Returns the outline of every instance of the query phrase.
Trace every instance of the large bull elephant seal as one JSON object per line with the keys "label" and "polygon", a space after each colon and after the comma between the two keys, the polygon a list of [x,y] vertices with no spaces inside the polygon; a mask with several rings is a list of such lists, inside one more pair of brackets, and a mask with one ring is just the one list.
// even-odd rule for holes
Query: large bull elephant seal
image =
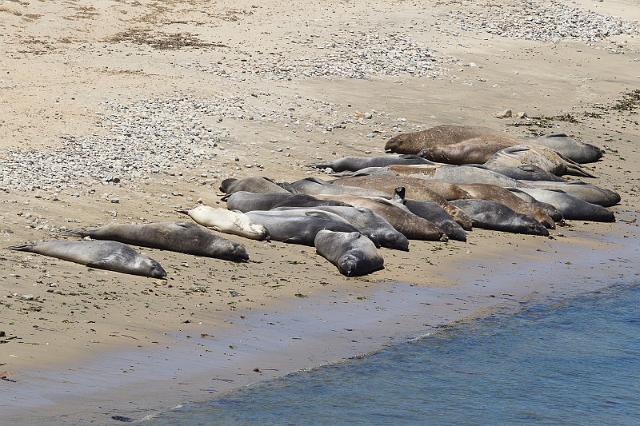
{"label": "large bull elephant seal", "polygon": [[604,151],[596,146],[578,141],[564,134],[553,134],[525,140],[526,145],[531,143],[545,146],[552,149],[560,154],[564,157],[580,164],[598,161],[603,156]]}
{"label": "large bull elephant seal", "polygon": [[604,207],[584,201],[560,190],[532,188],[519,188],[519,190],[525,192],[533,197],[537,200],[551,205],[558,209],[567,220],[582,220],[604,222],[615,222],[615,215]]}
{"label": "large bull elephant seal", "polygon": [[594,177],[592,174],[573,161],[564,158],[559,154],[551,149],[542,146],[532,145],[516,145],[499,151],[490,158],[484,165],[490,169],[501,167],[513,167],[526,164],[537,166],[549,172],[559,176],[566,175],[573,175],[587,177]]}
{"label": "large bull elephant seal", "polygon": [[481,164],[490,159],[492,155],[501,150],[522,143],[517,139],[505,134],[496,134],[494,135],[483,135],[454,144],[430,147],[421,151],[419,155],[429,160],[437,162],[456,165],[471,164]]}
{"label": "large bull elephant seal", "polygon": [[403,234],[398,231],[386,220],[381,216],[366,208],[349,206],[320,206],[309,209],[295,207],[277,208],[273,211],[288,210],[308,211],[319,210],[329,212],[339,216],[348,222],[353,226],[361,233],[371,239],[377,247],[383,247],[407,251],[409,250],[409,241]]}
{"label": "large bull elephant seal", "polygon": [[316,235],[314,243],[317,252],[337,267],[341,274],[349,277],[366,275],[384,268],[384,260],[378,253],[374,244],[367,238],[359,233],[336,232],[327,230],[322,230]]}
{"label": "large bull elephant seal", "polygon": [[358,232],[357,229],[342,218],[332,213],[318,210],[301,212],[284,210],[286,211],[253,211],[246,213],[252,223],[258,224],[267,229],[271,239],[277,241],[294,244],[300,244],[313,246],[315,237],[318,232],[325,229],[342,232]]}
{"label": "large bull elephant seal", "polygon": [[116,272],[155,278],[166,278],[166,272],[158,262],[146,256],[140,254],[126,244],[114,241],[79,241],[55,240],[8,247],[12,250],[36,253],[84,265],[91,268],[108,270]]}
{"label": "large bull elephant seal", "polygon": [[388,140],[385,146],[385,151],[403,154],[417,154],[424,149],[436,146],[440,146],[454,144],[469,139],[483,135],[500,134],[500,132],[485,127],[450,125],[440,125],[422,131],[400,134]]}
{"label": "large bull elephant seal", "polygon": [[333,172],[342,172],[349,171],[354,172],[363,169],[373,167],[383,167],[391,165],[398,165],[402,164],[406,165],[417,164],[432,164],[432,162],[422,157],[414,155],[386,155],[388,156],[368,157],[347,157],[325,162],[313,164],[313,167],[324,169],[328,168],[333,170]]}
{"label": "large bull elephant seal", "polygon": [[549,232],[544,226],[532,218],[528,216],[517,213],[506,206],[498,202],[487,200],[471,199],[473,200],[461,200],[453,201],[452,203],[462,209],[472,218],[474,227],[506,232],[536,235],[548,236]]}
{"label": "large bull elephant seal", "polygon": [[240,244],[228,240],[199,225],[192,222],[161,222],[163,223],[140,224],[112,224],[96,228],[73,231],[70,233],[84,237],[89,237],[95,240],[111,240],[129,244],[159,249],[240,262],[248,261],[249,257],[245,248]]}
{"label": "large bull elephant seal", "polygon": [[189,210],[178,210],[179,213],[187,214],[197,223],[223,233],[233,234],[256,240],[263,240],[269,238],[269,233],[265,227],[252,222],[244,213],[232,211],[220,208],[215,208],[207,206],[198,206]]}
{"label": "large bull elephant seal", "polygon": [[241,191],[257,193],[286,193],[288,192],[277,184],[271,179],[263,177],[246,177],[248,178],[237,179],[231,178],[223,180],[220,186],[220,190],[226,194],[230,194]]}

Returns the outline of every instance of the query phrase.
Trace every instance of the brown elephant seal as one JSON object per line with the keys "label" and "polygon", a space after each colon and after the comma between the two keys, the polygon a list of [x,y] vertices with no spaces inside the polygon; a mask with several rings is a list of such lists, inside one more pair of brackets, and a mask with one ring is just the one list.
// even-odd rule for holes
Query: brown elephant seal
{"label": "brown elephant seal", "polygon": [[520,184],[517,180],[506,176],[488,169],[483,166],[473,165],[454,166],[452,165],[443,165],[438,167],[418,166],[389,166],[389,170],[398,174],[413,177],[418,177],[424,179],[437,180],[454,184],[471,183],[480,183],[491,184],[504,187],[515,187]]}
{"label": "brown elephant seal", "polygon": [[548,236],[549,232],[543,225],[529,216],[520,214],[500,203],[488,200],[473,199],[471,200],[461,200],[453,201],[453,204],[462,209],[472,218],[474,227],[505,232],[535,235]]}
{"label": "brown elephant seal", "polygon": [[288,192],[287,190],[282,188],[271,179],[263,177],[248,177],[239,179],[229,178],[222,181],[219,189],[226,194],[231,194],[239,191],[243,191],[257,193],[284,193]]}
{"label": "brown elephant seal", "polygon": [[259,210],[269,210],[279,207],[312,207],[332,205],[333,206],[346,205],[337,201],[325,200],[319,200],[311,196],[304,194],[278,193],[252,193],[241,191],[231,194],[226,200],[228,209],[244,212]]}
{"label": "brown elephant seal", "polygon": [[9,249],[18,251],[31,252],[80,264],[85,265],[91,268],[108,270],[117,272],[154,278],[166,278],[166,272],[158,262],[146,256],[140,254],[126,244],[114,241],[90,241],[86,240],[80,241],[55,240],[51,241],[44,241],[8,247]]}
{"label": "brown elephant seal", "polygon": [[481,184],[463,184],[459,186],[471,196],[467,198],[488,200],[497,202],[506,206],[517,213],[529,216],[533,218],[544,225],[549,228],[555,228],[555,221],[545,211],[545,210],[534,203],[530,203],[523,200],[507,189],[493,185]]}
{"label": "brown elephant seal", "polygon": [[558,176],[567,175],[572,175],[586,177],[596,177],[573,161],[564,158],[552,149],[541,146],[531,145],[516,145],[496,152],[485,164],[487,168],[491,169],[499,167],[515,167],[526,164],[531,164]]}
{"label": "brown elephant seal", "polygon": [[343,185],[336,185],[332,182],[326,181],[317,178],[309,177],[290,183],[281,183],[281,185],[293,194],[305,194],[314,196],[318,194],[333,194],[338,195],[347,194],[361,196],[382,197],[391,198],[390,194],[379,190],[353,186]]}
{"label": "brown elephant seal", "polygon": [[429,147],[422,150],[418,155],[432,161],[443,163],[456,165],[471,164],[481,164],[486,162],[497,152],[508,147],[520,144],[522,142],[517,139],[505,134],[494,134],[490,135],[483,135],[454,144]]}
{"label": "brown elephant seal", "polygon": [[446,239],[445,233],[431,222],[415,215],[408,210],[403,204],[393,202],[384,198],[362,197],[347,195],[319,195],[318,197],[325,199],[332,199],[346,203],[356,207],[366,208],[376,213],[381,216],[408,239],[435,241]]}
{"label": "brown elephant seal", "polygon": [[440,146],[454,144],[465,140],[484,135],[500,134],[500,132],[485,127],[473,126],[449,125],[440,125],[428,129],[416,132],[400,134],[388,140],[385,146],[385,151],[403,154],[417,154],[424,149],[436,146]]}
{"label": "brown elephant seal", "polygon": [[325,162],[313,164],[312,167],[323,169],[331,168],[334,172],[357,171],[365,168],[376,167],[383,167],[398,164],[431,164],[432,162],[422,157],[415,155],[386,155],[388,156],[368,157],[347,157]]}
{"label": "brown elephant seal", "polygon": [[384,260],[379,254],[374,244],[367,238],[361,234],[356,232],[337,232],[326,230],[322,230],[315,236],[314,245],[318,254],[322,256],[337,267],[341,274],[349,277],[366,275],[384,268]]}
{"label": "brown elephant seal", "polygon": [[239,262],[245,262],[250,260],[246,250],[241,244],[230,241],[195,223],[189,222],[162,222],[147,224],[112,224],[96,228],[73,231],[69,233],[84,237],[89,237],[95,240],[110,240],[128,244],[184,253],[199,256],[203,256]]}

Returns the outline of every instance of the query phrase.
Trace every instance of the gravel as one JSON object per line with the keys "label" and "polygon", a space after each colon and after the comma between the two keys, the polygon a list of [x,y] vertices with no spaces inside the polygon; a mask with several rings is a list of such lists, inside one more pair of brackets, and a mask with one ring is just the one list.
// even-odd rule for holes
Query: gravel
{"label": "gravel", "polygon": [[519,1],[502,2],[498,4],[491,2],[479,4],[475,1],[467,4],[459,10],[449,12],[448,17],[458,23],[463,30],[472,31],[482,31],[504,37],[540,41],[558,41],[564,39],[573,39],[588,42],[593,42],[617,35],[625,34],[630,35],[638,34],[638,25],[613,16],[609,16],[570,6],[557,1],[523,0]]}
{"label": "gravel", "polygon": [[331,35],[331,43],[313,45],[299,42],[307,52],[298,58],[290,52],[266,54],[246,53],[243,59],[232,59],[227,62],[206,63],[200,62],[177,64],[182,67],[191,68],[219,76],[241,81],[252,75],[274,80],[282,80],[316,78],[340,78],[367,79],[388,76],[426,76],[433,77],[441,75],[443,71],[440,61],[432,50],[421,45],[407,35],[399,33],[382,34],[374,32],[343,31]]}

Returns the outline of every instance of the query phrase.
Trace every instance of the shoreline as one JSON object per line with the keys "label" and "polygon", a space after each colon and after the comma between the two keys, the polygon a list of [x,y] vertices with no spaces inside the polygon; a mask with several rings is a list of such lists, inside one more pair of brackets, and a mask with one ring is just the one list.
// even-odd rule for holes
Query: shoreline
{"label": "shoreline", "polygon": [[[99,422],[108,422],[111,416],[122,416],[138,420],[152,417],[184,403],[206,401],[238,388],[305,369],[310,369],[379,351],[387,346],[424,336],[445,325],[489,315],[497,309],[518,309],[529,302],[558,297],[564,298],[600,289],[640,275],[632,267],[640,258],[638,226],[624,223],[639,217],[634,212],[620,212],[621,219],[610,233],[575,232],[575,236],[550,242],[562,255],[561,260],[551,251],[542,252],[532,247],[519,252],[508,262],[496,264],[488,257],[465,263],[463,267],[449,273],[451,280],[459,284],[448,287],[430,287],[399,283],[368,283],[366,296],[354,297],[348,288],[342,291],[319,292],[308,297],[276,302],[276,307],[237,313],[242,323],[212,332],[210,336],[194,336],[188,331],[167,336],[167,344],[155,349],[130,349],[112,350],[89,361],[46,370],[29,370],[15,383],[4,383],[0,385],[13,392],[1,392],[0,405],[8,422],[37,424]],[[521,265],[514,275],[513,264]]]}

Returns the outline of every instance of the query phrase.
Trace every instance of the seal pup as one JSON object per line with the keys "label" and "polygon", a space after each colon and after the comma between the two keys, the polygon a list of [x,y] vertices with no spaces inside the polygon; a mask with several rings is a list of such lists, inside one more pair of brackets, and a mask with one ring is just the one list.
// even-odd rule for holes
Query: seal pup
{"label": "seal pup", "polygon": [[508,207],[517,213],[529,216],[551,229],[555,228],[555,221],[546,213],[544,209],[539,206],[535,203],[530,203],[523,200],[507,189],[493,185],[479,184],[464,184],[460,187],[470,195],[469,198],[488,200],[500,203]]}
{"label": "seal pup", "polygon": [[411,164],[433,164],[428,159],[415,155],[393,155],[373,157],[347,157],[325,162],[313,164],[312,167],[323,169],[331,169],[335,172],[343,172],[347,171],[354,172],[363,169],[373,167],[383,167],[391,165],[400,164],[410,165]]}
{"label": "seal pup", "polygon": [[565,159],[552,149],[541,146],[516,145],[496,152],[485,164],[487,168],[492,169],[498,167],[512,167],[525,164],[529,164],[537,166],[544,170],[559,176],[566,175],[573,175],[585,177],[596,177],[571,160]]}
{"label": "seal pup", "polygon": [[462,209],[472,218],[474,227],[505,232],[547,236],[549,235],[548,230],[541,224],[532,218],[528,216],[517,213],[506,206],[498,202],[487,200],[474,199],[470,200],[456,200],[451,203]]}
{"label": "seal pup", "polygon": [[158,262],[146,256],[140,254],[126,244],[114,241],[95,241],[85,240],[81,241],[51,240],[8,247],[12,250],[35,253],[84,265],[91,268],[99,269],[154,278],[166,278],[166,272]]}
{"label": "seal pup", "polygon": [[311,196],[304,194],[278,193],[252,193],[244,191],[240,191],[232,194],[226,199],[228,209],[239,211],[245,213],[249,211],[260,210],[270,210],[277,207],[312,207],[330,205],[346,205],[343,203],[327,200],[319,200]]}
{"label": "seal pup", "polygon": [[[382,247],[406,251],[409,251],[409,241],[403,234],[399,232],[387,221],[381,216],[366,208],[347,206],[319,206],[312,209],[329,212],[339,216],[348,222],[353,226],[362,234],[366,236],[373,241],[376,247]],[[287,210],[296,210],[309,211],[309,209],[294,207],[280,207],[274,209],[274,211]]]}
{"label": "seal pup", "polygon": [[286,193],[287,191],[278,185],[271,179],[264,177],[248,177],[240,179],[229,178],[222,181],[219,189],[226,194],[231,194],[240,191],[259,193]]}
{"label": "seal pup", "polygon": [[215,208],[202,205],[189,210],[178,210],[179,213],[187,214],[197,223],[223,233],[233,234],[256,240],[263,240],[269,238],[269,234],[266,228],[259,224],[253,223],[245,213],[232,211],[220,208]]}
{"label": "seal pup", "polygon": [[319,195],[318,197],[337,200],[355,206],[369,209],[381,216],[408,239],[435,241],[447,239],[446,234],[433,223],[410,212],[403,204],[391,201],[385,198],[363,197],[348,195]]}
{"label": "seal pup", "polygon": [[86,229],[71,231],[70,234],[77,235],[81,237],[89,237],[95,240],[110,240],[128,244],[184,253],[199,256],[203,256],[239,262],[245,262],[250,259],[244,246],[221,237],[204,227],[192,222],[161,222],[146,224],[111,224],[97,228]]}
{"label": "seal pup", "polygon": [[342,218],[329,212],[309,209],[305,211],[253,211],[246,213],[252,223],[259,224],[268,230],[271,239],[277,241],[294,244],[300,244],[313,246],[315,237],[318,232],[325,229],[343,232],[358,232],[357,229]]}
{"label": "seal pup", "polygon": [[318,254],[322,256],[337,267],[341,274],[349,277],[366,275],[384,268],[384,260],[379,254],[371,240],[357,232],[337,232],[326,230],[322,230],[315,236],[314,245]]}
{"label": "seal pup", "polygon": [[490,159],[492,155],[501,150],[521,143],[519,140],[505,134],[493,134],[491,135],[482,135],[453,144],[449,145],[439,145],[423,149],[418,155],[432,161],[443,163],[456,165],[471,164],[480,164],[484,163]]}
{"label": "seal pup", "polygon": [[595,185],[579,181],[549,182],[542,181],[538,182],[532,182],[522,181],[522,186],[529,187],[547,189],[554,189],[561,190],[575,197],[587,202],[600,205],[604,207],[614,206],[620,202],[621,198],[617,192],[599,187]]}
{"label": "seal pup", "polygon": [[330,194],[341,195],[345,194],[361,196],[383,197],[390,198],[391,194],[374,189],[365,189],[361,187],[342,185],[335,185],[334,182],[329,182],[316,178],[306,178],[290,183],[282,183],[283,187],[295,194],[305,194],[313,196],[319,194]]}
{"label": "seal pup", "polygon": [[448,125],[439,125],[428,129],[416,132],[408,133],[404,133],[391,138],[386,142],[385,149],[386,152],[393,152],[401,154],[417,154],[424,149],[435,146],[440,146],[453,144],[461,142],[465,140],[484,135],[500,134],[500,132],[489,128],[476,126]]}
{"label": "seal pup", "polygon": [[592,204],[575,197],[561,190],[532,188],[518,188],[522,191],[532,196],[537,200],[551,205],[558,209],[562,214],[566,220],[581,220],[603,222],[614,222],[615,218],[614,214],[606,208],[596,204]]}
{"label": "seal pup", "polygon": [[574,139],[563,133],[552,134],[525,140],[525,144],[535,144],[547,147],[557,152],[565,158],[581,164],[595,162],[599,160],[604,155],[604,150],[593,145],[581,142]]}

